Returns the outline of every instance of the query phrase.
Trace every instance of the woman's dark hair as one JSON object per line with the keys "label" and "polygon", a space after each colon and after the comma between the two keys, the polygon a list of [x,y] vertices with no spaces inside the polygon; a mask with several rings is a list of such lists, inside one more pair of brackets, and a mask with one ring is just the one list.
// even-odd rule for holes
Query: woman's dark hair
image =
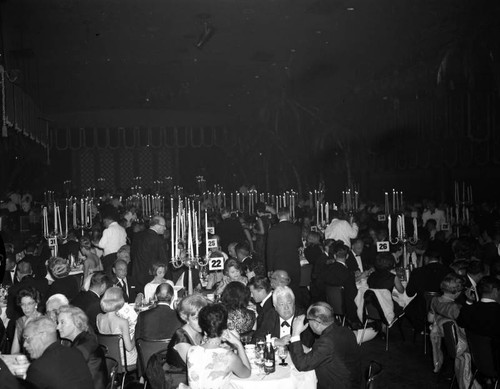
{"label": "woman's dark hair", "polygon": [[198,322],[200,327],[207,336],[209,338],[221,337],[223,330],[227,329],[228,312],[224,305],[219,303],[219,304],[208,305],[202,308],[199,313],[198,318]]}
{"label": "woman's dark hair", "polygon": [[390,253],[381,253],[376,256],[375,265],[376,270],[391,270],[395,265],[395,261],[394,256]]}
{"label": "woman's dark hair", "polygon": [[224,274],[227,275],[230,267],[233,267],[239,271],[242,276],[243,274],[243,270],[241,264],[235,259],[229,258],[224,264]]}
{"label": "woman's dark hair", "polygon": [[229,283],[224,289],[221,295],[221,303],[229,310],[242,309],[247,307],[250,299],[250,292],[249,288],[242,283],[238,281],[234,281]]}
{"label": "woman's dark hair", "polygon": [[20,307],[22,298],[26,297],[30,297],[31,298],[38,304],[40,303],[41,299],[40,292],[36,289],[32,287],[28,287],[20,290],[17,296],[16,300],[18,307],[19,305]]}

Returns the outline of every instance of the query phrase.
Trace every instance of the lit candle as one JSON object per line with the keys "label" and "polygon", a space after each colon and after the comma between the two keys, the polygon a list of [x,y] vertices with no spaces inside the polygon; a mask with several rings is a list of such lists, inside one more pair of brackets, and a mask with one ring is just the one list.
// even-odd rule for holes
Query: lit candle
{"label": "lit candle", "polygon": [[57,214],[58,226],[58,230],[59,230],[62,235],[64,231],[63,230],[61,220],[60,209],[58,205],[57,207]]}
{"label": "lit candle", "polygon": [[392,230],[391,217],[389,214],[388,219],[388,233],[389,241],[392,237]]}
{"label": "lit candle", "polygon": [[393,189],[392,194],[393,210],[394,214],[396,211],[396,206],[395,193],[395,189]]}
{"label": "lit candle", "polygon": [[73,228],[76,229],[77,225],[77,215],[76,217],[77,210],[77,206],[76,202],[74,203],[73,204]]}
{"label": "lit candle", "polygon": [[205,210],[205,240],[206,254],[207,259],[209,254],[208,245],[208,219],[207,210]]}
{"label": "lit candle", "polygon": [[419,240],[418,239],[418,231],[417,220],[415,216],[413,219],[414,236],[415,241]]}
{"label": "lit candle", "polygon": [[327,201],[325,206],[326,220],[327,225],[330,222],[329,217],[329,204]]}
{"label": "lit candle", "polygon": [[402,234],[401,227],[401,217],[402,216],[398,215],[397,220],[397,237],[399,238],[403,237],[400,235]]}
{"label": "lit candle", "polygon": [[65,228],[66,226],[65,230],[66,236],[68,233],[68,207],[66,204],[65,209]]}
{"label": "lit candle", "polygon": [[54,203],[54,209],[53,207],[54,217],[54,233],[56,234],[58,233],[57,216],[57,210],[56,203]]}
{"label": "lit candle", "polygon": [[174,216],[173,211],[174,213],[174,208],[173,197],[171,197],[171,233],[170,231],[171,237],[171,257],[173,260],[175,255],[174,250],[175,245],[174,240]]}

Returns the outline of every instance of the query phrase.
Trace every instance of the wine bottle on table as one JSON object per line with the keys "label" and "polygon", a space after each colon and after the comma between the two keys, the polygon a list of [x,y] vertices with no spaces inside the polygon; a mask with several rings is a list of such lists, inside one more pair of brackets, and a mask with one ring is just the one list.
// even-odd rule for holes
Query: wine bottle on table
{"label": "wine bottle on table", "polygon": [[270,339],[266,339],[266,345],[264,351],[264,370],[265,374],[269,374],[275,372],[275,352],[274,348]]}

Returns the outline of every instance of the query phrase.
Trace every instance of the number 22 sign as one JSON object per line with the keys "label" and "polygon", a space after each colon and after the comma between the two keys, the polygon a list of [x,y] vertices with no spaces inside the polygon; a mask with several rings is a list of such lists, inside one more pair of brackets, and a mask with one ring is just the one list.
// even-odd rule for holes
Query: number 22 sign
{"label": "number 22 sign", "polygon": [[221,270],[223,270],[224,266],[224,258],[222,257],[214,257],[209,259],[209,265],[208,263],[209,269],[210,271]]}

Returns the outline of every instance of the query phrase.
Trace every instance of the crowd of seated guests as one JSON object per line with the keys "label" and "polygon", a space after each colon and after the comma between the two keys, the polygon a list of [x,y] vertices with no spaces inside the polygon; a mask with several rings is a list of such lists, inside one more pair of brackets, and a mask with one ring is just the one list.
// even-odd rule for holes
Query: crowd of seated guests
{"label": "crowd of seated guests", "polygon": [[[9,352],[29,351],[24,347],[26,327],[44,315],[55,323],[60,336],[69,339],[75,348],[81,342],[94,345],[85,334],[121,334],[125,342],[127,364],[132,368],[136,364],[137,354],[135,341],[138,337],[170,339],[169,348],[161,367],[170,382],[189,383],[188,363],[198,368],[198,356],[204,349],[204,337],[208,337],[213,344],[230,344],[238,350],[237,337],[250,335],[255,339],[271,332],[277,344],[290,344],[291,327],[295,318],[306,313],[311,304],[326,301],[326,287],[343,286],[347,327],[353,330],[361,328],[363,317],[359,314],[363,291],[367,289],[382,291],[391,299],[398,294],[412,299],[407,306],[400,306],[397,299],[391,301],[396,315],[404,311],[418,334],[423,330],[426,308],[424,301],[424,292],[441,292],[431,303],[432,319],[431,341],[433,346],[434,370],[439,372],[443,361],[441,342],[443,321],[455,320],[460,329],[464,356],[459,368],[462,375],[467,368],[467,331],[480,332],[497,340],[496,328],[500,328],[497,317],[500,298],[495,293],[499,290],[494,280],[500,276],[498,215],[478,210],[471,226],[460,226],[460,236],[453,230],[442,231],[441,214],[430,205],[425,218],[419,220],[419,241],[403,250],[402,245],[391,245],[390,253],[377,253],[376,243],[388,240],[387,224],[376,221],[376,214],[370,214],[367,208],[360,212],[355,221],[345,220],[337,213],[329,231],[330,236],[335,227],[356,224],[357,236],[346,243],[341,231],[342,240],[325,239],[319,230],[311,231],[310,227],[315,221],[303,209],[301,218],[296,221],[305,243],[300,261],[313,267],[305,295],[296,296],[296,289],[287,288],[298,284],[297,275],[284,269],[267,269],[265,245],[268,230],[279,223],[276,214],[270,216],[266,207],[259,203],[257,216],[252,227],[246,217],[243,224],[237,214],[224,211],[209,222],[216,227],[217,250],[209,254],[226,258],[223,272],[210,272],[208,287],[225,309],[211,314],[223,319],[222,332],[214,327],[202,327],[199,318],[203,308],[211,305],[204,296],[196,293],[176,302],[173,285],[187,286],[187,279],[169,265],[166,223],[161,217],[154,224],[163,228],[149,231],[152,238],[163,237],[160,241],[165,257],[151,261],[149,273],[140,275],[141,283],[136,282],[138,275],[133,273],[134,251],[129,248],[139,232],[147,231],[147,225],[120,221],[116,218],[96,217],[91,236],[78,240],[73,233],[60,248],[59,257],[50,257],[46,242],[39,245],[29,242],[22,258],[16,261],[9,257],[6,282],[12,283],[7,300]],[[468,319],[489,310],[495,326],[478,328],[477,321]],[[70,255],[83,261],[83,277],[71,275]],[[155,307],[138,315],[129,305],[153,302]],[[155,329],[153,316],[172,324],[163,332]],[[403,279],[401,265],[411,262],[416,267],[407,279]],[[311,330],[301,332],[301,343],[311,345],[314,337]],[[126,236],[129,244],[119,246],[113,240],[113,231],[118,233],[120,241]],[[318,308],[325,322],[329,324],[328,309]],[[103,232],[111,227],[106,236],[106,247],[99,247]],[[201,285],[195,268],[195,291],[200,291]],[[89,364],[89,347],[83,359]],[[102,271],[104,254],[106,258],[106,270]],[[194,345],[193,355],[189,362],[189,351]],[[100,381],[91,370],[94,382]]]}

